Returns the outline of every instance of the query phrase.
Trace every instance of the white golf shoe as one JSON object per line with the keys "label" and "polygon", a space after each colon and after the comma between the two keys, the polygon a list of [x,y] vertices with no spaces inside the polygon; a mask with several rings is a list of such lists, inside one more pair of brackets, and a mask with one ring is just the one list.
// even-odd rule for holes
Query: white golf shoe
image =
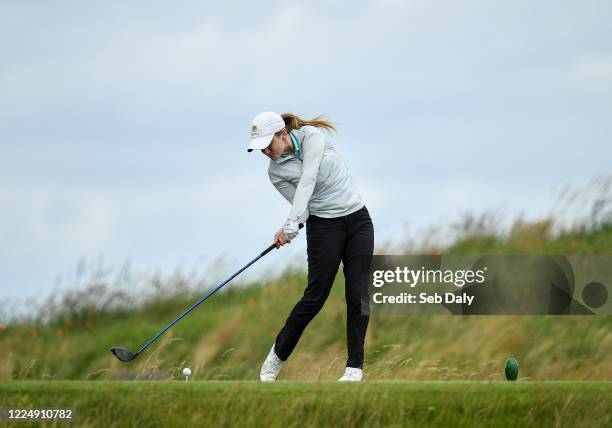
{"label": "white golf shoe", "polygon": [[339,377],[339,381],[350,381],[357,382],[362,381],[363,377],[363,370],[358,368],[346,367],[346,369],[344,374],[340,379]]}
{"label": "white golf shoe", "polygon": [[274,345],[273,345],[261,368],[260,373],[260,381],[264,382],[268,382],[275,381],[282,368],[283,362],[274,352]]}

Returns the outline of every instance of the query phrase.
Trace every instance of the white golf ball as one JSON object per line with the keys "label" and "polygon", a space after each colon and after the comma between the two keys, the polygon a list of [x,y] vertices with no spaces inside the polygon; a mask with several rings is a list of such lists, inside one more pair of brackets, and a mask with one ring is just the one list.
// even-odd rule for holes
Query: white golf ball
{"label": "white golf ball", "polygon": [[190,376],[191,374],[191,369],[189,368],[184,368],[183,371],[183,376]]}

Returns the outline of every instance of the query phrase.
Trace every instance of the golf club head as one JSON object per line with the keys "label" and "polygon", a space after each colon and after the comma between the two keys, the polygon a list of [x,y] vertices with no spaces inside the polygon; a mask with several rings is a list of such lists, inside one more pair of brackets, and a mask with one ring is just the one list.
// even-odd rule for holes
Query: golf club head
{"label": "golf club head", "polygon": [[128,350],[124,348],[114,347],[116,348],[111,348],[111,351],[115,356],[117,358],[121,361],[125,362],[129,362],[136,358],[138,355],[138,353],[133,353]]}

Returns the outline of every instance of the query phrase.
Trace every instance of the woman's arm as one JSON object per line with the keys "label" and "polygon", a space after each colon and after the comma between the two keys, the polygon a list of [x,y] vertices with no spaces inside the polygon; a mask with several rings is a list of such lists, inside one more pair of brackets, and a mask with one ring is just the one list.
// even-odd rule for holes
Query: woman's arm
{"label": "woman's arm", "polygon": [[[272,174],[268,174],[272,183],[282,196],[291,204],[293,200],[296,189],[296,186],[290,182],[276,176]],[[276,247],[277,248],[289,242],[291,240],[286,239],[284,235],[283,228],[280,228],[275,234],[273,242],[277,244]]]}
{"label": "woman's arm", "polygon": [[302,175],[294,193],[293,204],[289,214],[287,222],[283,228],[284,233],[291,239],[296,236],[299,229],[298,224],[303,222],[309,217],[308,204],[315,188],[316,180],[325,147],[326,142],[322,134],[318,130],[314,130],[306,135],[302,145],[303,157],[303,166]]}

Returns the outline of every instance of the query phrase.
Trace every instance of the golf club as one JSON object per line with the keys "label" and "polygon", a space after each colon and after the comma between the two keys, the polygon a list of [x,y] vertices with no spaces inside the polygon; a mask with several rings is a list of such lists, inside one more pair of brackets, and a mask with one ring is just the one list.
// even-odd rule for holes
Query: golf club
{"label": "golf club", "polygon": [[[111,348],[111,352],[121,361],[125,362],[129,362],[133,360],[166,331],[181,319],[216,292],[249,267],[276,247],[275,242],[269,246],[256,257],[222,283],[208,292],[208,293],[190,307],[147,342],[135,353],[120,347],[115,347]],[[299,229],[303,229],[303,224],[299,224]]]}

